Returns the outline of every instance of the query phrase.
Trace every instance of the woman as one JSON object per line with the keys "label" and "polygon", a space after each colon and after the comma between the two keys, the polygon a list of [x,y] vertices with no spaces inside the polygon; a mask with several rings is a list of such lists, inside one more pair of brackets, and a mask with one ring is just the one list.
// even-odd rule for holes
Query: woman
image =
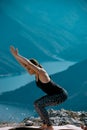
{"label": "woman", "polygon": [[35,101],[34,104],[36,110],[39,115],[40,116],[43,123],[43,124],[40,128],[42,129],[53,130],[52,124],[50,120],[49,119],[48,113],[47,112],[45,108],[45,107],[49,106],[53,106],[59,104],[63,102],[67,99],[67,93],[64,89],[57,85],[52,81],[47,73],[44,69],[35,59],[31,59],[29,60],[26,58],[22,56],[18,53],[18,49],[16,49],[12,46],[11,45],[10,50],[11,52],[18,62],[27,70],[30,75],[35,75],[36,83],[39,88],[43,90],[46,94],[46,95]]}

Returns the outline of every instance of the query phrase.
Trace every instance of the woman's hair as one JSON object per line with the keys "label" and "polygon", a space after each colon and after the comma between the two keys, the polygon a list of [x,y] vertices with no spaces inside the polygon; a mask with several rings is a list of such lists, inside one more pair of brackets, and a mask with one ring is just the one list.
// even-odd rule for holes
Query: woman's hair
{"label": "woman's hair", "polygon": [[37,60],[33,59],[29,59],[30,63],[31,62],[35,65],[41,68],[42,68],[42,67]]}

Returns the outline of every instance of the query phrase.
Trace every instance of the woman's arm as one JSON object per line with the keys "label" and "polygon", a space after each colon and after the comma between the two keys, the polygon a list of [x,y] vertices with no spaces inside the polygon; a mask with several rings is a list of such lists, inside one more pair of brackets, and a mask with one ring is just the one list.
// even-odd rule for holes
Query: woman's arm
{"label": "woman's arm", "polygon": [[10,50],[12,54],[15,58],[23,67],[27,69],[28,68],[32,69],[37,73],[39,73],[40,69],[38,66],[36,66],[32,63],[26,58],[22,56],[18,53],[18,49],[16,49],[12,46],[11,45]]}

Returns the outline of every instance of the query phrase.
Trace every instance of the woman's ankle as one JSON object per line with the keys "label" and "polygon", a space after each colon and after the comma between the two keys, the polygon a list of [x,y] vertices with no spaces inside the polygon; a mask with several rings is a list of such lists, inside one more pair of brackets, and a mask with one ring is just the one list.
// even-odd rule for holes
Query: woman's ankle
{"label": "woman's ankle", "polygon": [[47,126],[47,130],[54,130],[53,126],[51,125],[49,126]]}
{"label": "woman's ankle", "polygon": [[47,128],[47,124],[42,124],[40,128],[41,129],[46,129]]}

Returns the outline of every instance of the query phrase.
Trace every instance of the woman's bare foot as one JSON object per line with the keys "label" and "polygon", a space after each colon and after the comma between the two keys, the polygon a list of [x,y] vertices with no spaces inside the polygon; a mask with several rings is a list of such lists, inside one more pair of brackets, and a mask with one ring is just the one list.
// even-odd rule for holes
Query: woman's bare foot
{"label": "woman's bare foot", "polygon": [[54,130],[53,127],[54,126],[47,126],[47,130]]}
{"label": "woman's bare foot", "polygon": [[47,129],[47,124],[44,124],[39,128],[43,130],[46,129]]}
{"label": "woman's bare foot", "polygon": [[54,130],[52,126],[47,126],[47,124],[43,124],[40,128],[40,129],[45,130]]}
{"label": "woman's bare foot", "polygon": [[81,127],[83,130],[87,130],[87,126],[80,125],[82,126]]}

